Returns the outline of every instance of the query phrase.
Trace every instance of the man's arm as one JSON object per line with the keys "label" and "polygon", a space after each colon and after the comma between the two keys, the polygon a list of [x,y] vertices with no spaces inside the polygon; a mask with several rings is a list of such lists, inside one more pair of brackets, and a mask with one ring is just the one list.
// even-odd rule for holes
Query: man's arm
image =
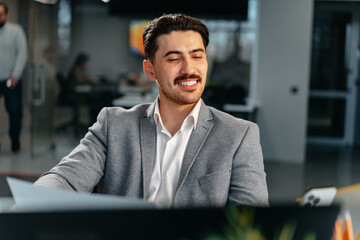
{"label": "man's arm", "polygon": [[266,181],[266,175],[264,171],[263,157],[260,143],[259,130],[258,126],[255,124],[251,124],[248,129],[235,155],[233,162],[232,174],[228,199],[229,203],[262,206],[268,206],[268,193]]}
{"label": "man's arm", "polygon": [[100,113],[97,121],[89,130],[89,131],[81,141],[79,145],[67,156],[62,159],[60,163],[49,171],[43,174],[42,177],[35,182],[35,186],[41,186],[53,188],[83,192],[92,192],[94,188],[98,183],[102,177],[104,173],[105,164],[107,156],[107,117],[108,111],[105,107]]}
{"label": "man's arm", "polygon": [[12,75],[11,77],[18,81],[21,77],[26,65],[28,54],[27,43],[26,39],[25,34],[22,28],[19,26],[16,36],[16,47],[17,47],[16,51],[16,55],[15,64]]}

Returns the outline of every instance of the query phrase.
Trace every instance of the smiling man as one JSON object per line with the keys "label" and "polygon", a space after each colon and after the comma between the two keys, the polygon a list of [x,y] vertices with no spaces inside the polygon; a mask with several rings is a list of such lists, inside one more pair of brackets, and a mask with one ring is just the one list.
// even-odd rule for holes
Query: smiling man
{"label": "smiling man", "polygon": [[132,197],[154,202],[160,206],[170,207],[221,206],[228,204],[268,206],[268,195],[258,128],[256,124],[234,117],[205,105],[201,98],[206,83],[207,69],[206,47],[208,43],[208,31],[205,25],[197,19],[180,14],[170,14],[161,16],[150,23],[145,30],[143,36],[146,59],[143,62],[143,69],[150,81],[156,82],[159,92],[158,97],[154,103],[138,105],[128,110],[121,108],[105,108],[100,112],[98,119],[77,147],[56,166],[40,178],[35,185],[90,193],[103,177],[103,193]]}

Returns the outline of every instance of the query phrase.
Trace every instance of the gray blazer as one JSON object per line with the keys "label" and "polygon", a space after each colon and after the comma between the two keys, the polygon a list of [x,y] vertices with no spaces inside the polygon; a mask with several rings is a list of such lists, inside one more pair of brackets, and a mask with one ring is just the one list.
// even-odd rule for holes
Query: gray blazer
{"label": "gray blazer", "polygon": [[[191,135],[185,152],[180,174],[179,184],[174,199],[174,207],[215,206],[223,206],[228,203],[233,204],[268,206],[268,195],[261,148],[259,138],[259,130],[256,124],[234,117],[206,105],[202,102],[197,125]],[[108,194],[147,199],[150,181],[155,160],[156,148],[156,127],[154,119],[154,109],[155,103],[138,105],[128,110],[119,107],[105,108],[100,112],[97,122],[93,125],[77,147],[56,166],[42,176],[34,185],[86,192],[91,192],[103,177],[104,178],[103,193]]]}

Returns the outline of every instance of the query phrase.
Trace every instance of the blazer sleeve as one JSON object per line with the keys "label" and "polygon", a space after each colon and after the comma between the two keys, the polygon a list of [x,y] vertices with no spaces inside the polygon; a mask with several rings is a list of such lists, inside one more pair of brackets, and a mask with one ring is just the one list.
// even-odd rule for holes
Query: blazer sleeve
{"label": "blazer sleeve", "polygon": [[107,120],[108,111],[105,107],[99,114],[96,123],[91,127],[90,127],[88,132],[77,147],[67,156],[62,159],[59,164],[54,167],[49,171],[43,174],[35,183],[36,186],[40,186],[82,192],[92,192],[94,188],[99,182],[103,175],[107,156]]}
{"label": "blazer sleeve", "polygon": [[249,127],[234,157],[228,200],[230,204],[236,204],[260,206],[268,206],[268,193],[266,179],[266,175],[264,169],[263,157],[260,142],[259,129],[256,124],[252,123]]}

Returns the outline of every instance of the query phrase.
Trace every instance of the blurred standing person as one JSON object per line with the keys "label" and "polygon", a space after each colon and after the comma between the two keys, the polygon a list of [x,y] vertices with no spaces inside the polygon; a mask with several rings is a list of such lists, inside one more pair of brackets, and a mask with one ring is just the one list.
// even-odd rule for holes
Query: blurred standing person
{"label": "blurred standing person", "polygon": [[7,21],[9,12],[8,7],[4,2],[0,2],[0,97],[4,96],[6,110],[9,115],[9,133],[11,141],[11,150],[15,153],[20,151],[20,137],[22,118],[22,101],[21,80],[20,80],[27,61],[27,44],[24,31],[20,25]]}

